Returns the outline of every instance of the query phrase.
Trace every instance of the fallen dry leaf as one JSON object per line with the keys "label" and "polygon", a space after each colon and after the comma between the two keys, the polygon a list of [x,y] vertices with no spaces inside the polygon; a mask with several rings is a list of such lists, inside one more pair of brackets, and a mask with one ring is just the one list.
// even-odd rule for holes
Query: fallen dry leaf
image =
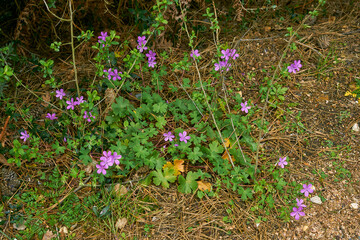
{"label": "fallen dry leaf", "polygon": [[122,185],[118,183],[118,184],[115,185],[113,190],[114,192],[117,196],[121,196],[125,195],[128,191],[125,186]]}
{"label": "fallen dry leaf", "polygon": [[208,190],[206,191],[211,191],[211,183],[202,181],[202,180],[198,181],[197,180],[199,190],[203,191]]}
{"label": "fallen dry leaf", "polygon": [[54,235],[52,231],[48,230],[47,231],[43,236],[42,240],[52,240],[50,239],[56,238],[56,237],[55,233]]}
{"label": "fallen dry leaf", "polygon": [[118,219],[115,225],[116,229],[122,229],[127,223],[127,219],[125,218],[122,218]]}

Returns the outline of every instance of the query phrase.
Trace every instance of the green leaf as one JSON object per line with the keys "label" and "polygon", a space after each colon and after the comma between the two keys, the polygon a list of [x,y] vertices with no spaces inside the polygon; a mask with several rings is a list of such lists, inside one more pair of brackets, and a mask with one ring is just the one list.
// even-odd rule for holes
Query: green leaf
{"label": "green leaf", "polygon": [[87,165],[92,162],[92,160],[90,156],[89,155],[90,149],[89,149],[82,147],[80,151],[81,155],[79,157],[80,161],[81,159],[83,163],[85,165]]}
{"label": "green leaf", "polygon": [[127,99],[122,98],[121,96],[116,99],[116,103],[113,103],[112,106],[113,112],[120,117],[124,117],[130,112],[134,109],[134,108]]}
{"label": "green leaf", "polygon": [[160,169],[151,173],[154,178],[153,179],[154,184],[158,186],[161,184],[164,188],[168,188],[169,186],[169,182],[171,183],[175,182],[176,178],[174,169],[172,169],[166,168],[164,172]]}
{"label": "green leaf", "polygon": [[60,146],[58,141],[56,141],[52,146],[52,147],[55,151],[55,152],[58,156],[60,153],[64,153],[64,152],[66,148],[64,146]]}
{"label": "green leaf", "polygon": [[163,102],[159,102],[159,103],[153,105],[153,108],[154,112],[159,113],[166,113],[167,109],[167,104]]}
{"label": "green leaf", "polygon": [[209,144],[210,151],[216,153],[222,153],[224,151],[223,146],[220,145],[218,141],[213,141],[213,142]]}
{"label": "green leaf", "polygon": [[154,125],[159,129],[164,129],[162,128],[166,125],[167,121],[164,119],[166,118],[162,116],[158,116],[160,117],[157,117],[157,123]]}
{"label": "green leaf", "polygon": [[193,151],[194,152],[192,152],[188,155],[189,159],[193,160],[194,161],[198,160],[203,154],[200,150],[200,148],[199,147],[195,147]]}
{"label": "green leaf", "polygon": [[186,177],[186,179],[181,175],[179,175],[178,182],[179,180],[179,184],[178,188],[179,192],[185,193],[186,194],[191,193],[191,190],[195,191],[197,189],[198,185],[196,181],[196,180],[199,176],[198,173],[189,171]]}

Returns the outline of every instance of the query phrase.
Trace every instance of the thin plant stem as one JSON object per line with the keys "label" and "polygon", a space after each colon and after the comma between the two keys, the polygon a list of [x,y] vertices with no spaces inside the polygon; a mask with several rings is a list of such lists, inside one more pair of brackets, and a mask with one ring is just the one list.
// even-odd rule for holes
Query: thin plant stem
{"label": "thin plant stem", "polygon": [[77,90],[78,95],[80,98],[80,92],[78,80],[76,64],[75,50],[74,43],[74,39],[73,22],[73,16],[72,5],[71,7],[72,2],[73,1],[69,0],[69,4],[70,18],[70,26],[71,42],[72,56],[74,72],[74,76]]}

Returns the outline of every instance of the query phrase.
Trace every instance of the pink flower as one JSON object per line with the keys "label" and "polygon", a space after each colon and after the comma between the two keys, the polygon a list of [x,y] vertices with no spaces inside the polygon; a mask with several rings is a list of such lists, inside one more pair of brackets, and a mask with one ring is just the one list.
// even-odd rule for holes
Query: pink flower
{"label": "pink flower", "polygon": [[63,89],[59,89],[61,90],[56,90],[56,97],[59,98],[60,98],[60,101],[65,95],[66,97],[66,94]]}
{"label": "pink flower", "polygon": [[79,105],[85,102],[85,99],[84,101],[83,96],[79,96],[81,97],[77,97],[75,102],[73,102],[77,104],[75,105]]}
{"label": "pink flower", "polygon": [[47,113],[46,118],[50,118],[48,119],[53,120],[57,119],[56,114],[55,113],[49,114],[51,113]]}
{"label": "pink flower", "polygon": [[24,142],[30,137],[26,130],[24,132],[20,132],[21,136],[21,137],[19,138],[24,140]]}
{"label": "pink flower", "polygon": [[105,166],[100,164],[101,165],[96,165],[96,168],[98,168],[97,172],[98,174],[103,173],[101,174],[106,175],[106,169],[109,168]]}
{"label": "pink flower", "polygon": [[304,193],[304,194],[307,198],[309,195],[309,193],[313,193],[314,190],[312,188],[312,184],[306,185],[307,184],[303,184],[303,189],[299,192]]}
{"label": "pink flower", "polygon": [[190,55],[194,60],[198,57],[200,56],[199,51],[200,50],[192,50]]}
{"label": "pink flower", "polygon": [[187,143],[187,139],[188,140],[192,137],[188,136],[187,137],[187,133],[185,130],[183,133],[179,133],[180,139],[180,141],[182,141],[186,143]]}
{"label": "pink flower", "polygon": [[248,110],[252,108],[249,106],[247,106],[247,100],[245,103],[241,103],[241,108],[242,106],[241,111],[242,111],[246,113],[248,113]]}
{"label": "pink flower", "polygon": [[307,206],[303,204],[304,200],[302,199],[298,200],[300,199],[296,198],[297,204],[298,207],[302,207],[303,208]]}
{"label": "pink flower", "polygon": [[281,158],[280,156],[278,164],[281,168],[285,168],[283,167],[289,163],[286,162],[286,158],[288,157]]}
{"label": "pink flower", "polygon": [[77,104],[75,100],[74,102],[74,100],[72,97],[70,101],[66,101],[67,105],[68,103],[67,109],[71,109],[74,110],[74,108]]}
{"label": "pink flower", "polygon": [[173,138],[175,138],[174,134],[173,136],[171,132],[167,132],[169,133],[165,133],[162,135],[166,138],[163,140],[167,141],[171,141],[169,142],[173,141]]}
{"label": "pink flower", "polygon": [[302,209],[304,208],[300,207],[299,208],[293,207],[293,212],[289,214],[295,218],[295,220],[299,220],[300,216],[305,216],[305,214],[306,213],[302,212]]}

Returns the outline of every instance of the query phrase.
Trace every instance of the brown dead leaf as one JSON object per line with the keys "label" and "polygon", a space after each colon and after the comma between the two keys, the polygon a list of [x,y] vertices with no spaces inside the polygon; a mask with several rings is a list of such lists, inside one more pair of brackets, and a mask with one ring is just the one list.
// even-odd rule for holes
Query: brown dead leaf
{"label": "brown dead leaf", "polygon": [[121,218],[119,219],[118,219],[115,225],[116,229],[120,229],[124,228],[127,223],[127,219],[125,218]]}
{"label": "brown dead leaf", "polygon": [[199,190],[203,191],[208,190],[206,191],[211,191],[211,183],[202,181],[202,180],[198,181],[197,180]]}
{"label": "brown dead leaf", "polygon": [[174,164],[170,162],[166,162],[168,163],[164,164],[163,169],[167,168],[172,169],[174,169],[175,173],[173,174],[176,176],[180,175],[181,172],[184,172],[184,160],[180,160],[176,159],[174,160]]}
{"label": "brown dead leaf", "polygon": [[68,234],[68,230],[67,227],[63,226],[64,227],[61,227],[59,231],[60,235],[61,240],[62,239],[65,239],[67,234]]}
{"label": "brown dead leaf", "polygon": [[56,238],[56,237],[55,233],[54,235],[52,231],[48,230],[47,231],[43,236],[42,240],[52,240],[50,239]]}
{"label": "brown dead leaf", "polygon": [[230,139],[229,138],[225,138],[224,141],[226,147],[227,149],[230,145]]}
{"label": "brown dead leaf", "polygon": [[128,191],[125,186],[122,185],[118,183],[118,184],[115,185],[113,190],[114,192],[117,196],[121,196],[125,195]]}
{"label": "brown dead leaf", "polygon": [[[229,162],[230,163],[231,163],[230,159],[226,151],[225,151],[222,156],[222,159],[226,160],[226,158]],[[234,160],[233,156],[230,155],[231,157],[232,162],[235,162],[235,158]]]}
{"label": "brown dead leaf", "polygon": [[42,104],[42,106],[46,107],[50,104],[48,104],[50,101],[50,92],[48,91],[45,93],[46,94],[42,96],[42,98],[44,102],[40,103]]}
{"label": "brown dead leaf", "polygon": [[6,159],[1,153],[0,156],[0,163],[1,163],[7,166],[12,166],[12,164],[9,164]]}
{"label": "brown dead leaf", "polygon": [[264,28],[265,32],[267,32],[271,30],[271,27],[269,26],[265,26]]}

